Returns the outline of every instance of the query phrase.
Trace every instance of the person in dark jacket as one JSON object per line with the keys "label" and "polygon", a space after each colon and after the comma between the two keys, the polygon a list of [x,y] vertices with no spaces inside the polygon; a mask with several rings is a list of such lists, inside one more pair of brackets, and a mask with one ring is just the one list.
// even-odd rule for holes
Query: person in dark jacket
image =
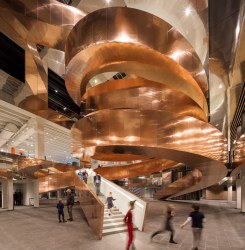
{"label": "person in dark jacket", "polygon": [[73,221],[72,209],[74,204],[75,199],[73,194],[71,190],[69,189],[67,189],[67,206],[69,218],[68,220],[71,221]]}
{"label": "person in dark jacket", "polygon": [[59,200],[59,201],[56,207],[57,207],[58,211],[58,218],[60,223],[62,222],[61,219],[61,215],[62,217],[63,223],[66,222],[64,218],[64,203],[63,205],[62,200]]}
{"label": "person in dark jacket", "polygon": [[96,188],[96,195],[99,196],[100,190],[101,180],[101,176],[97,174],[94,176],[94,184]]}
{"label": "person in dark jacket", "polygon": [[112,192],[110,192],[109,195],[106,200],[107,206],[107,207],[109,210],[109,216],[114,213],[112,213],[112,209],[114,206],[113,201],[115,200],[117,200],[112,197]]}
{"label": "person in dark jacket", "polygon": [[170,233],[170,238],[169,242],[174,244],[178,244],[174,241],[173,236],[174,238],[174,231],[172,223],[174,208],[172,205],[169,205],[167,206],[166,217],[163,228],[162,229],[155,232],[151,235],[151,239],[158,234],[162,233],[166,231],[169,231]]}
{"label": "person in dark jacket", "polygon": [[179,227],[184,228],[185,225],[191,221],[192,221],[193,241],[193,248],[194,250],[198,250],[199,245],[200,243],[203,226],[203,222],[205,222],[205,217],[203,213],[198,210],[200,209],[199,205],[194,204],[196,205],[192,205],[193,210],[194,211],[190,213],[188,219]]}

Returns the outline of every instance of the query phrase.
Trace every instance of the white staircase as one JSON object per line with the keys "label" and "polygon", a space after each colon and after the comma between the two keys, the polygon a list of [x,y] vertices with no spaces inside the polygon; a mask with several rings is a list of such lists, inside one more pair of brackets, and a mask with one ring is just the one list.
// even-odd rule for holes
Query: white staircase
{"label": "white staircase", "polygon": [[[112,209],[113,215],[112,213],[109,217],[109,211],[106,207],[105,209],[104,214],[103,233],[103,236],[118,233],[125,232],[127,231],[127,227],[123,220],[124,216],[119,210],[119,209],[115,207]],[[135,226],[134,229],[137,229]]]}

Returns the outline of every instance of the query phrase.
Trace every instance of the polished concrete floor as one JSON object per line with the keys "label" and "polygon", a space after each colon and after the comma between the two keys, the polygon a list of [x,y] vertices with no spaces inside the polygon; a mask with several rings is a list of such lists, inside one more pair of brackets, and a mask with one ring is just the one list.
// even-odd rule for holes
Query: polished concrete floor
{"label": "polished concrete floor", "polygon": [[[79,207],[74,208],[74,214],[75,222],[58,223],[56,211],[56,207],[34,208],[22,208],[15,209],[15,211],[5,211],[0,213],[0,249],[7,250],[69,250],[78,250],[82,249],[91,250],[125,250],[127,234],[125,233],[105,236],[101,241],[97,240],[84,220],[80,211]],[[245,214],[241,214],[235,207],[235,203],[231,203],[216,201],[209,202],[202,201],[201,207],[206,216],[207,220],[204,230],[200,249],[213,250],[217,249],[222,250],[232,250],[245,249]],[[176,232],[175,239],[179,244],[175,245],[168,243],[169,235],[168,233],[156,236],[152,242],[150,240],[150,234],[154,231],[161,227],[162,222],[164,218],[162,215],[163,210],[169,202],[151,201],[149,203],[147,218],[144,232],[136,232],[135,244],[138,250],[171,249],[188,250],[192,248],[192,235],[190,225],[187,225],[184,229],[180,229],[179,225],[184,222],[190,211],[191,204],[187,202],[170,202],[176,206],[174,225]]]}

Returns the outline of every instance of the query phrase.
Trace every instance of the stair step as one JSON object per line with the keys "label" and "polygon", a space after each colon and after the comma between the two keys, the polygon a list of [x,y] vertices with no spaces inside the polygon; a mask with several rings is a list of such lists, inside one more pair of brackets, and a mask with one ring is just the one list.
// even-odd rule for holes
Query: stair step
{"label": "stair step", "polygon": [[[113,208],[112,211],[119,211],[119,209],[117,208]],[[110,210],[106,208],[105,207],[104,211],[107,212]]]}
{"label": "stair step", "polygon": [[125,226],[125,223],[123,221],[115,222],[114,221],[103,225],[103,231],[104,229],[115,228]]}
{"label": "stair step", "polygon": [[[124,232],[128,231],[127,230],[127,226],[125,224],[125,226],[114,228],[103,229],[103,233],[102,231],[103,236],[113,234]],[[134,230],[137,230],[136,226],[135,228],[134,226]]]}
{"label": "stair step", "polygon": [[[112,214],[114,215],[116,215],[123,214],[119,211],[113,211]],[[109,215],[109,210],[108,212],[104,212],[104,215]]]}
{"label": "stair step", "polygon": [[110,216],[108,215],[104,215],[104,220],[110,219],[113,218],[122,218],[123,220],[124,216],[123,214],[117,214],[115,215]]}
{"label": "stair step", "polygon": [[103,224],[107,224],[113,222],[122,222],[123,220],[123,218],[113,218],[112,216],[112,218],[104,220]]}

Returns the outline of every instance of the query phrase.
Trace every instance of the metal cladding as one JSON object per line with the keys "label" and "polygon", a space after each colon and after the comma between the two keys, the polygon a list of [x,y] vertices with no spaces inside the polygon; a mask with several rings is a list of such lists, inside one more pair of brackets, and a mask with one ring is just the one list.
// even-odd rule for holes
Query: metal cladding
{"label": "metal cladding", "polygon": [[[75,102],[82,100],[86,102],[86,110],[93,111],[74,124],[72,130],[74,142],[73,152],[81,154],[82,158],[94,157],[96,159],[122,161],[125,154],[125,161],[130,156],[145,157],[149,158],[139,163],[121,167],[99,168],[97,172],[109,179],[132,177],[165,169],[169,169],[178,162],[186,164],[194,170],[190,176],[179,180],[157,195],[158,198],[188,193],[211,185],[216,183],[226,176],[227,170],[224,164],[227,160],[227,142],[219,130],[207,123],[207,115],[208,111],[207,102],[204,94],[206,90],[201,80],[194,77],[199,71],[205,72],[199,60],[191,60],[197,57],[194,51],[181,35],[174,37],[186,45],[181,46],[181,54],[184,56],[192,52],[192,57],[185,57],[184,64],[174,61],[171,57],[176,51],[172,50],[174,41],[167,34],[172,27],[162,20],[146,12],[128,8],[110,8],[99,10],[91,13],[77,23],[68,37],[66,47],[66,84],[68,91]],[[124,72],[128,76],[122,80],[106,81],[92,88],[89,82],[92,78],[106,72]],[[146,23],[150,25],[142,25],[142,22]],[[192,69],[186,65],[193,65]]]}
{"label": "metal cladding", "polygon": [[[9,37],[18,37],[18,41],[26,51],[26,81],[35,97],[31,96],[21,103],[22,107],[54,121],[65,122],[64,118],[47,111],[47,74],[37,47],[39,45],[65,52],[65,80],[67,89],[72,99],[79,105],[81,100],[85,103],[86,116],[75,123],[72,129],[74,138],[73,149],[74,154],[81,155],[81,161],[89,161],[91,157],[111,161],[139,160],[143,162],[126,167],[116,167],[110,168],[110,172],[104,168],[100,169],[102,175],[110,179],[129,177],[172,168],[178,162],[186,164],[194,170],[187,178],[179,180],[166,190],[162,190],[158,197],[174,196],[194,191],[214,184],[226,176],[227,170],[224,164],[227,160],[227,142],[220,131],[208,123],[208,107],[206,99],[208,90],[207,78],[205,69],[195,50],[179,31],[174,27],[160,18],[146,12],[131,8],[116,7],[100,9],[87,15],[77,9],[52,0],[38,1],[27,0],[9,1],[3,0],[0,4],[1,13],[0,19],[13,29],[3,29]],[[37,178],[47,175],[46,168],[52,168],[56,171],[66,171],[66,167],[45,164],[44,170],[40,168],[41,162],[31,166],[18,169]],[[106,81],[92,88],[91,80],[103,73],[122,72],[126,74],[126,79],[111,81]]]}

